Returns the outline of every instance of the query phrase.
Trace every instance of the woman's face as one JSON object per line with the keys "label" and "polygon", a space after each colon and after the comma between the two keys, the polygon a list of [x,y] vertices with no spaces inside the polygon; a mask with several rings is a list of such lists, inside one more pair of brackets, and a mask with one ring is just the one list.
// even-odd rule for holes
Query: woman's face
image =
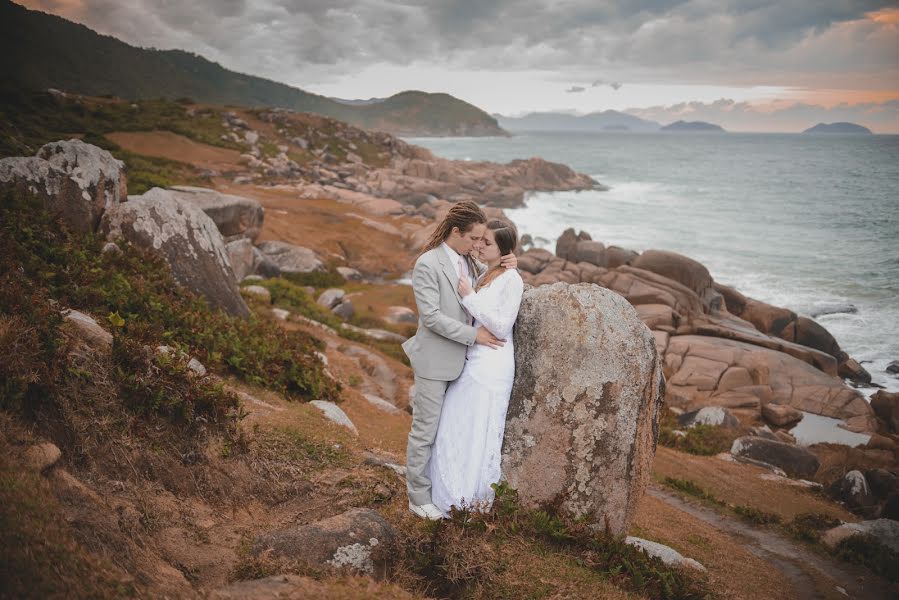
{"label": "woman's face", "polygon": [[484,263],[488,263],[499,260],[500,256],[500,251],[495,241],[494,231],[488,228],[485,232],[480,247],[479,259]]}

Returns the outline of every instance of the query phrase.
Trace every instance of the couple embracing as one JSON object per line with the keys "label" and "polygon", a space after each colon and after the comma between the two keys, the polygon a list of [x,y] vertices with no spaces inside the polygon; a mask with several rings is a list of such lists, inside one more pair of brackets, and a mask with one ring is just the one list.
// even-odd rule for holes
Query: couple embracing
{"label": "couple embracing", "polygon": [[506,413],[514,377],[514,350],[511,336],[524,288],[513,252],[518,239],[514,228],[501,220],[489,220],[473,201],[455,203],[434,233],[414,265],[412,283],[419,314],[417,334],[402,345],[416,374],[412,424],[407,447],[407,485],[410,511],[429,520],[446,517],[452,506],[486,510],[491,506],[495,494],[490,485],[500,480],[500,460]]}

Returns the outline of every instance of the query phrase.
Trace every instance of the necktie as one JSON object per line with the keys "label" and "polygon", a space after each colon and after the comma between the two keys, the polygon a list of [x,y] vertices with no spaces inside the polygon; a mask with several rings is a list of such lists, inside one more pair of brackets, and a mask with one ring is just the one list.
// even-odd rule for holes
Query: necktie
{"label": "necktie", "polygon": [[[460,277],[467,277],[467,275],[463,263],[462,257],[459,257],[458,264]],[[463,309],[466,314],[468,318],[468,324],[472,326],[473,322],[471,315],[468,312],[463,305]]]}

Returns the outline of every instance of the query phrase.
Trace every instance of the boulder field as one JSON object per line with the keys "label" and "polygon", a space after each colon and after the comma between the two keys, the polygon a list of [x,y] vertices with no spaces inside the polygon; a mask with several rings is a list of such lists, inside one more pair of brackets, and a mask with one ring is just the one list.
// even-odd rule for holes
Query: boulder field
{"label": "boulder field", "polygon": [[557,241],[555,254],[544,249],[530,249],[519,256],[519,265],[525,282],[537,286],[559,282],[590,283],[615,291],[632,304],[643,323],[652,331],[667,381],[665,400],[668,405],[685,411],[711,405],[741,410],[758,415],[763,407],[771,403],[842,420],[846,428],[858,432],[877,432],[878,424],[871,406],[859,392],[845,383],[843,376],[861,384],[870,381],[870,376],[840,348],[833,336],[810,318],[799,316],[792,311],[748,298],[733,289],[716,283],[704,265],[688,257],[661,250],[648,250],[640,254],[595,241],[586,233],[568,229]]}

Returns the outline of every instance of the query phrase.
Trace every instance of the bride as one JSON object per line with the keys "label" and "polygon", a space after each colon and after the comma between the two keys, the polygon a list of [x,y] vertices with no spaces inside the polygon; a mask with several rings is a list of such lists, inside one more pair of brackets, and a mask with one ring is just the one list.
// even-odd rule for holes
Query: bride
{"label": "bride", "polygon": [[463,305],[477,326],[483,326],[500,339],[506,340],[505,345],[498,348],[477,345],[469,346],[462,374],[447,388],[429,467],[432,486],[432,501],[446,516],[451,506],[488,510],[495,496],[491,484],[499,481],[501,452],[506,414],[514,377],[514,347],[512,341],[512,329],[517,317],[523,290],[523,282],[517,271],[500,266],[500,257],[512,252],[517,243],[515,230],[502,221],[494,220],[488,222],[478,258],[489,267],[477,282],[475,292],[465,276],[460,277],[459,289]]}

